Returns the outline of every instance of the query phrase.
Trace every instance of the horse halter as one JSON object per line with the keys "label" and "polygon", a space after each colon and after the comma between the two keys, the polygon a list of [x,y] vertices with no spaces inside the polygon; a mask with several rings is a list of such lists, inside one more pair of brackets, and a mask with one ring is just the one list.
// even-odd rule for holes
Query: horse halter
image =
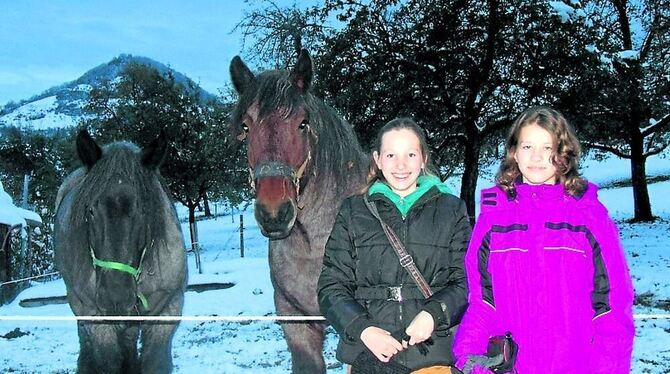
{"label": "horse halter", "polygon": [[249,182],[252,190],[255,190],[255,180],[264,177],[274,177],[278,176],[285,177],[291,180],[296,187],[296,201],[297,199],[299,209],[303,208],[305,204],[300,204],[300,180],[304,174],[307,165],[311,159],[311,150],[308,150],[307,156],[302,164],[296,170],[282,162],[276,161],[268,161],[257,164],[255,168],[249,167]]}
{"label": "horse halter", "polygon": [[[93,266],[108,269],[119,271],[129,274],[138,282],[142,269],[142,264],[146,253],[147,247],[145,246],[142,251],[140,261],[137,268],[127,264],[113,261],[109,261],[98,259],[95,254],[93,247],[89,244],[90,253]],[[138,290],[137,296],[145,310],[149,310],[149,303],[145,296]],[[149,249],[153,247],[154,242],[153,239],[149,247]]]}

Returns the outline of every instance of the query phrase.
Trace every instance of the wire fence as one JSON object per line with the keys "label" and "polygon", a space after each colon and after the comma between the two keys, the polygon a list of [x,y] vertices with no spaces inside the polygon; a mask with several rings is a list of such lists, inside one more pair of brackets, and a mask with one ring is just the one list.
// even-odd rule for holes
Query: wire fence
{"label": "wire fence", "polygon": [[[325,321],[324,316],[34,316],[26,315],[18,316],[9,315],[5,316],[0,316],[0,321],[160,321],[164,322],[187,321],[214,321],[237,322],[312,322]],[[633,314],[634,320],[661,320],[665,319],[670,320],[670,314]],[[58,272],[49,273],[15,280],[1,283],[0,287],[9,284],[51,276],[59,274]]]}
{"label": "wire fence", "polygon": [[[143,322],[147,321],[164,322],[191,321],[206,322],[210,321],[231,322],[308,322],[326,322],[324,316],[53,316],[7,315],[5,316],[0,316],[0,321],[99,321],[126,321]],[[670,314],[634,314],[633,318],[637,320],[652,320],[666,319],[670,320]]]}
{"label": "wire fence", "polygon": [[60,273],[58,272],[50,272],[52,273],[43,274],[35,276],[22,278],[20,279],[13,280],[0,283],[0,287],[7,285],[21,282],[31,280],[58,275]]}

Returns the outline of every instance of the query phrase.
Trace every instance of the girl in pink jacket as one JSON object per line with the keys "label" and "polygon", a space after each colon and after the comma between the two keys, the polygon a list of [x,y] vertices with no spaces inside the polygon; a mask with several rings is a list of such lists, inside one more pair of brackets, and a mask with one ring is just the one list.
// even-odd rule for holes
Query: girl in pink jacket
{"label": "girl in pink jacket", "polygon": [[571,127],[559,112],[545,107],[532,107],[523,112],[513,125],[506,143],[506,154],[496,178],[496,186],[482,191],[480,214],[476,223],[465,259],[469,290],[469,306],[455,337],[454,350],[457,368],[472,373],[491,373],[477,359],[486,354],[489,338],[510,332],[518,347],[515,369],[518,373],[590,373],[626,374],[630,372],[634,327],[632,316],[633,290],[630,276],[616,227],[597,197],[597,187],[580,176],[577,169],[580,147]]}

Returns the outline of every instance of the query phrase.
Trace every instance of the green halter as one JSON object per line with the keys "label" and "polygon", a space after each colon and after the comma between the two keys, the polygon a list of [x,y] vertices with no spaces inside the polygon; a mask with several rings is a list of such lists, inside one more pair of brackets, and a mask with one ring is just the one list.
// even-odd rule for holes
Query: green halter
{"label": "green halter", "polygon": [[[115,270],[127,273],[133,276],[133,278],[137,281],[141,273],[141,269],[143,260],[146,252],[146,246],[142,251],[140,262],[137,269],[127,264],[111,261],[100,260],[96,257],[92,246],[89,246],[92,259],[93,267],[97,266],[103,268]],[[142,293],[138,291],[137,296],[145,310],[149,310],[149,304],[147,299]],[[153,240],[152,245],[153,247]]]}

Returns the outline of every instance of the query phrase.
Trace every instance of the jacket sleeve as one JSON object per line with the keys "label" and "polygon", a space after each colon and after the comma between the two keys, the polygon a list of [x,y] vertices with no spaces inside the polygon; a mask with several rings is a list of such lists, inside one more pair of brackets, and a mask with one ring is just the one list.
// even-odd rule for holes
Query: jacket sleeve
{"label": "jacket sleeve", "polygon": [[603,205],[595,209],[596,214],[592,227],[595,243],[594,255],[595,277],[592,297],[594,310],[591,362],[591,369],[587,372],[592,373],[626,374],[630,372],[634,333],[634,325],[632,313],[634,294],[631,278],[617,229]]}
{"label": "jacket sleeve", "polygon": [[[433,317],[435,321],[435,326],[445,325],[449,327],[456,325],[460,322],[467,306],[467,282],[464,267],[464,257],[470,237],[471,230],[466,208],[463,200],[458,200],[458,207],[454,211],[454,218],[447,224],[453,224],[453,235],[448,246],[450,262],[448,265],[449,272],[446,287],[432,295],[429,299],[426,300],[423,309],[430,313]],[[446,224],[444,222],[436,224]]]}
{"label": "jacket sleeve", "polygon": [[[465,263],[468,286],[468,298],[469,304],[454,338],[454,353],[456,361],[456,367],[460,369],[464,367],[469,355],[481,355],[486,353],[489,337],[492,336],[492,331],[496,329],[497,324],[495,308],[484,300],[482,289],[487,282],[488,272],[479,268],[480,256],[488,254],[487,248],[489,244],[487,234],[489,226],[483,213],[479,217],[475,225],[465,258]],[[476,367],[473,373],[490,373],[487,369]]]}
{"label": "jacket sleeve", "polygon": [[334,327],[341,337],[356,342],[360,337],[361,332],[367,327],[373,324],[364,307],[357,302],[354,297],[356,289],[355,274],[355,260],[356,252],[351,239],[349,230],[350,224],[349,218],[351,199],[346,199],[341,207],[326,245],[325,250],[322,269],[317,286],[319,307],[322,313],[330,324]]}

